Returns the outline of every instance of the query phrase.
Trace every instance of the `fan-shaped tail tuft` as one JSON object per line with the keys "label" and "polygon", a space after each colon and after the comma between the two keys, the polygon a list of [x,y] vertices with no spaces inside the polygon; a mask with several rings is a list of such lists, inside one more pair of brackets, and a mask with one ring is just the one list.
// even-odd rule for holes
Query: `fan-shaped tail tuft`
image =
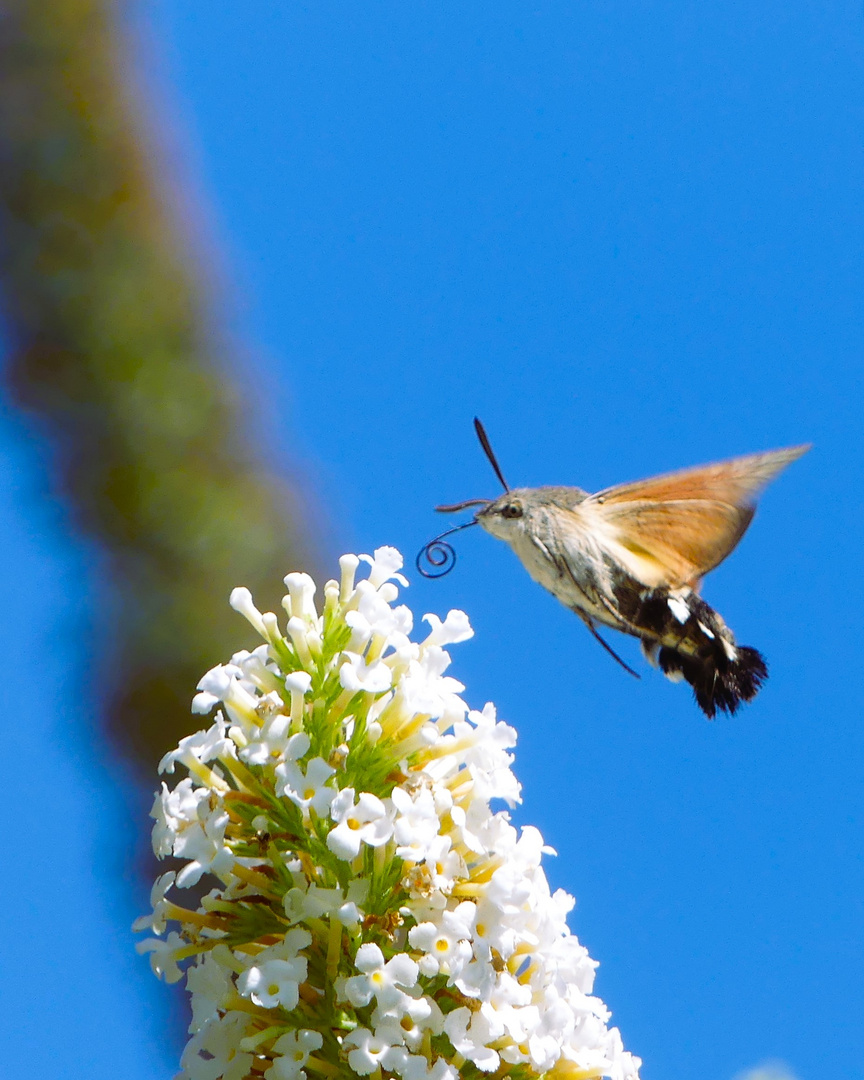
{"label": "fan-shaped tail tuft", "polygon": [[682,677],[692,686],[697,704],[710,719],[719,711],[733,715],[741,704],[751,700],[757,693],[768,674],[764,657],[754,648],[743,646],[735,647],[733,659],[728,658],[719,641],[716,648],[706,655],[689,655],[667,646],[661,647],[656,659],[663,673],[673,679]]}

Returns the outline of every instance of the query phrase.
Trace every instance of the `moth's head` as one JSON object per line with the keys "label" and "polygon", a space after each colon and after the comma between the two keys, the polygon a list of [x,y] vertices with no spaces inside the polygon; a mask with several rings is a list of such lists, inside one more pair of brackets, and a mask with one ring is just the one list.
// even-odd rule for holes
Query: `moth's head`
{"label": "moth's head", "polygon": [[437,511],[449,513],[477,507],[473,520],[445,531],[426,544],[419,552],[416,561],[419,572],[427,577],[439,577],[449,572],[455,562],[456,556],[452,546],[443,539],[457,531],[479,524],[492,535],[513,545],[526,532],[536,528],[537,518],[544,513],[584,499],[587,494],[575,488],[533,488],[510,489],[497,462],[482,424],[476,417],[474,423],[478,437],[498,479],[506,491],[496,499],[473,499],[454,504],[435,507]]}
{"label": "moth's head", "polygon": [[475,521],[495,537],[511,542],[525,530],[533,507],[532,493],[527,489],[515,489],[508,491],[479,509],[475,515]]}
{"label": "moth's head", "polygon": [[492,535],[511,543],[526,531],[534,533],[543,519],[556,519],[561,511],[570,511],[587,497],[587,492],[575,487],[548,486],[536,488],[521,488],[509,490],[494,500],[489,502],[475,513],[475,521]]}

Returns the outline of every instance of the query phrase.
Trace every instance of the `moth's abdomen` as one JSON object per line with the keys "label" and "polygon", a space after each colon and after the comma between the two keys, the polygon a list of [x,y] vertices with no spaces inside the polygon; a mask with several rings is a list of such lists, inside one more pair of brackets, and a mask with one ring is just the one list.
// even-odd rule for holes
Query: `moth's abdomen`
{"label": "moth's abdomen", "polygon": [[736,648],[734,659],[730,659],[717,649],[706,655],[689,655],[669,646],[659,648],[657,659],[658,666],[670,679],[683,678],[691,685],[698,705],[709,718],[713,718],[718,710],[733,715],[740,705],[754,697],[767,676],[767,667],[763,656],[754,648],[743,646]]}
{"label": "moth's abdomen", "polygon": [[721,616],[693,591],[659,589],[641,593],[636,603],[631,596],[630,611],[622,612],[641,633],[642,646],[646,656],[673,681],[685,680],[691,685],[698,705],[710,719],[718,712],[734,714],[741,704],[753,698],[767,677],[767,667],[763,656],[754,648],[738,645]]}

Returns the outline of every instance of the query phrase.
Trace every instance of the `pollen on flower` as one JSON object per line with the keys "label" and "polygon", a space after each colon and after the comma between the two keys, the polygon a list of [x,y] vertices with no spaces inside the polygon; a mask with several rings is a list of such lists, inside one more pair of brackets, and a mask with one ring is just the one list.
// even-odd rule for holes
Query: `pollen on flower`
{"label": "pollen on flower", "polygon": [[[160,876],[150,897],[154,912],[135,924],[155,935],[140,943],[156,974],[172,982],[186,976],[193,1016],[179,1080],[302,1080],[373,1074],[383,1080],[453,1080],[494,1072],[497,1080],[531,1080],[547,1073],[562,1080],[638,1080],[639,1059],[627,1052],[603,1002],[592,994],[596,964],[566,926],[572,898],[549,888],[540,860],[548,850],[536,828],[516,829],[494,800],[513,806],[520,790],[511,768],[515,731],[497,718],[493,705],[471,711],[461,697],[464,686],[446,673],[451,658],[445,649],[473,634],[464,612],[423,616],[430,630],[421,642],[412,642],[413,615],[398,599],[403,558],[394,548],[380,548],[371,556],[342,556],[339,580],[326,583],[319,610],[314,581],[306,574],[287,574],[283,621],[257,608],[247,589],[234,589],[230,603],[264,640],[253,652],[241,651],[201,679],[192,712],[215,715],[210,727],[185,739],[161,763],[168,775],[180,764],[189,775],[159,791],[152,810],[154,851],[181,861],[178,868]],[[203,882],[208,890],[195,911],[183,905],[181,889]]]}

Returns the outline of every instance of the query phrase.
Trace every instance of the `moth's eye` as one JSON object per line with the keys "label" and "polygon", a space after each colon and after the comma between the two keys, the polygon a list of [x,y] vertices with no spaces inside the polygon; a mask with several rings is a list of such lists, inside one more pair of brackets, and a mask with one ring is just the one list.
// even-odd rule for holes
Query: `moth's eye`
{"label": "moth's eye", "polygon": [[503,506],[501,510],[501,515],[506,518],[517,518],[523,516],[523,511],[521,506],[515,503],[508,503]]}

